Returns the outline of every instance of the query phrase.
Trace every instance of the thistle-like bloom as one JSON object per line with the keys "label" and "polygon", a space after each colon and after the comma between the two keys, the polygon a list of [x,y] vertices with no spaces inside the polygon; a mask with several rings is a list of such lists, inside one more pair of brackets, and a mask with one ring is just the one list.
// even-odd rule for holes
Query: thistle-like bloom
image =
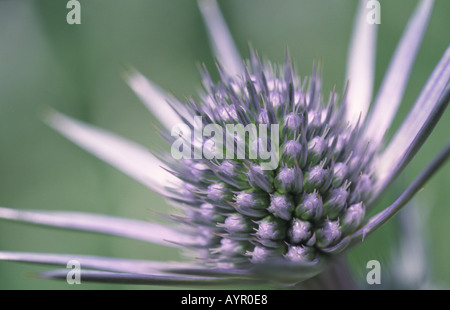
{"label": "thistle-like bloom", "polygon": [[[342,252],[363,241],[365,237],[377,230],[400,210],[449,156],[450,146],[446,148],[392,205],[369,219],[365,214],[376,206],[385,191],[418,151],[443,113],[449,101],[450,47],[434,70],[405,120],[385,148],[383,139],[397,111],[418,49],[432,10],[433,0],[422,0],[413,15],[397,48],[382,84],[371,106],[375,52],[376,26],[367,23],[365,1],[361,1],[349,54],[348,77],[349,83],[341,97],[334,91],[323,95],[320,66],[314,66],[311,77],[300,78],[292,67],[288,54],[284,64],[279,66],[261,60],[255,51],[251,50],[250,60],[242,62],[215,1],[204,0],[199,2],[219,65],[220,81],[213,81],[206,70],[202,68],[203,90],[199,100],[189,99],[185,103],[167,94],[135,71],[129,75],[128,82],[131,87],[171,134],[162,134],[171,145],[183,146],[182,156],[178,159],[166,154],[153,155],[141,146],[53,111],[47,118],[49,124],[69,139],[165,197],[180,213],[167,216],[174,222],[172,226],[100,215],[58,212],[21,211],[0,207],[0,218],[122,236],[183,249],[186,254],[196,258],[193,262],[176,263],[51,254],[0,252],[0,259],[66,265],[69,259],[78,259],[83,267],[82,276],[83,281],[95,281],[148,284],[201,285],[239,283],[261,283],[296,284],[324,272],[336,262]],[[209,158],[194,155],[216,152],[219,147],[210,136],[191,136],[186,133],[195,130],[194,116],[201,116],[201,125],[242,125],[254,139],[232,134],[230,144],[222,145],[229,156]],[[43,273],[44,277],[66,279],[67,270]],[[262,151],[267,151],[277,165],[269,167],[267,158],[263,158]],[[248,155],[253,149],[259,156],[252,158],[240,155]],[[271,128],[268,133],[260,128]],[[231,138],[226,132],[224,139]]]}

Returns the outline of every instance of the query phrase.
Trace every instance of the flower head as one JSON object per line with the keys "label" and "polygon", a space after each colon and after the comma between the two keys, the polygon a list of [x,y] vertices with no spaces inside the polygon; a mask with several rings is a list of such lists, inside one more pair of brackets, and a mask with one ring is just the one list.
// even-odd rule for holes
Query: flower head
{"label": "flower head", "polygon": [[[374,207],[384,192],[419,149],[449,102],[450,54],[449,48],[434,71],[410,113],[390,143],[384,148],[383,139],[397,110],[432,8],[432,1],[421,1],[406,30],[371,109],[376,26],[366,23],[363,0],[357,17],[348,70],[349,84],[340,96],[335,89],[329,94],[323,93],[320,64],[314,64],[311,76],[298,76],[287,53],[284,65],[278,65],[262,60],[252,48],[249,59],[242,62],[215,1],[204,0],[199,2],[218,62],[220,81],[214,81],[204,67],[201,72],[204,87],[199,100],[189,99],[183,102],[165,93],[137,72],[129,73],[128,83],[171,134],[163,134],[177,155],[158,154],[153,155],[140,146],[55,112],[50,113],[47,120],[51,126],[76,143],[167,198],[181,214],[171,216],[174,226],[94,215],[23,211],[1,208],[0,217],[62,227],[114,234],[185,249],[187,254],[198,259],[193,263],[174,264],[123,260],[120,266],[103,258],[81,257],[86,267],[114,272],[103,278],[101,273],[87,272],[82,275],[88,280],[126,280],[131,283],[218,284],[267,280],[273,283],[295,284],[318,274],[343,251],[358,243],[396,214],[449,155],[448,147],[396,202],[372,218],[366,219],[366,212]],[[65,263],[66,257],[0,252],[3,259]],[[207,136],[194,134],[198,126],[209,129]],[[48,277],[65,277],[63,273],[53,272]]]}

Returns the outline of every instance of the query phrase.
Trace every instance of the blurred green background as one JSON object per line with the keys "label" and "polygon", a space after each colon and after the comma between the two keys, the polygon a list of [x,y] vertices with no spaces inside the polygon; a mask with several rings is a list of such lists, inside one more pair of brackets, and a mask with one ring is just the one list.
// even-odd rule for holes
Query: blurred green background
{"label": "blurred green background", "polygon": [[[81,25],[67,25],[66,20],[66,0],[0,0],[0,205],[14,208],[88,211],[142,219],[153,217],[149,210],[166,211],[171,209],[162,198],[70,143],[43,124],[39,115],[43,108],[52,107],[74,117],[110,130],[135,140],[150,148],[161,143],[152,126],[155,121],[123,81],[122,74],[127,65],[131,65],[155,82],[179,96],[195,94],[201,85],[196,63],[204,62],[216,78],[214,59],[209,50],[205,29],[195,1],[167,0],[81,0]],[[339,90],[343,88],[346,56],[357,0],[245,0],[228,0],[219,2],[242,56],[248,57],[248,41],[265,57],[275,62],[282,62],[287,44],[300,75],[310,75],[313,58],[323,58],[324,89],[327,94],[335,82]],[[0,250],[7,250],[86,254],[157,260],[177,260],[181,255],[175,250],[122,238],[59,230],[0,221]],[[416,201],[431,214],[425,228],[430,268],[435,281],[443,285],[450,284],[449,203],[450,166],[446,165],[429,183],[428,187],[417,196]],[[399,124],[413,103],[434,67],[450,42],[450,0],[437,0],[430,24],[417,58],[395,126]],[[376,83],[378,88],[398,40],[417,1],[404,0],[400,1],[381,1],[382,11],[378,37]],[[0,262],[0,289],[94,289],[157,288],[147,287],[89,284],[70,286],[64,282],[40,280],[29,275],[49,267],[6,262]],[[392,242],[395,238],[395,221],[351,252],[350,259],[356,278],[364,282],[367,260],[377,259],[386,270],[390,263]],[[423,148],[379,207],[391,202],[449,140],[450,119],[447,111]]]}

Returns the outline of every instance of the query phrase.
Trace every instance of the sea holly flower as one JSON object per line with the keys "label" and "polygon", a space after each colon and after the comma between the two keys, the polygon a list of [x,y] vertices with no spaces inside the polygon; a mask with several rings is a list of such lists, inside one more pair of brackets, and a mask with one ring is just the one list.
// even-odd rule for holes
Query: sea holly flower
{"label": "sea holly flower", "polygon": [[[48,124],[72,141],[163,196],[180,211],[181,215],[170,216],[174,224],[167,225],[95,214],[41,211],[22,211],[0,207],[0,218],[64,228],[89,231],[125,237],[182,249],[196,260],[179,263],[56,254],[0,252],[0,259],[61,265],[66,266],[68,260],[78,260],[84,268],[81,272],[83,281],[190,286],[263,283],[307,286],[325,273],[330,280],[346,271],[342,266],[342,253],[358,244],[388,221],[408,202],[450,155],[450,145],[444,149],[394,203],[371,217],[365,215],[377,205],[385,192],[418,151],[443,113],[450,99],[450,47],[445,51],[405,120],[390,141],[383,141],[398,108],[432,10],[433,0],[422,0],[411,18],[393,57],[377,95],[372,95],[375,58],[376,26],[366,22],[366,1],[361,1],[349,54],[347,73],[349,83],[341,96],[335,89],[329,94],[323,94],[320,65],[314,65],[311,77],[298,77],[287,53],[285,64],[277,65],[262,60],[252,48],[248,60],[242,61],[215,0],[201,0],[199,5],[205,20],[220,73],[220,81],[213,81],[205,67],[201,71],[203,85],[200,100],[188,99],[184,102],[166,93],[137,72],[131,72],[126,81],[159,120],[166,133],[162,134],[172,147],[172,154],[152,153],[135,143],[53,111],[46,118]],[[42,277],[66,279],[67,270],[44,272]],[[199,126],[210,133],[206,135],[197,132]],[[236,130],[231,132],[219,130],[231,126]],[[208,156],[220,155],[221,148],[227,156]]]}

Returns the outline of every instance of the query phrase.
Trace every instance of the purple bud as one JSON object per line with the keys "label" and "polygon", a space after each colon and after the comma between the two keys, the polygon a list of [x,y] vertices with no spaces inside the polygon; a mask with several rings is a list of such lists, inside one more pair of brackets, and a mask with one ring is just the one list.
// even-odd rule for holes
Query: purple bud
{"label": "purple bud", "polygon": [[228,160],[224,160],[220,165],[220,172],[221,172],[225,175],[232,177],[235,173],[237,169],[238,168],[236,164]]}
{"label": "purple bud", "polygon": [[269,204],[269,197],[267,193],[261,191],[251,190],[246,190],[248,191],[243,191],[239,192],[236,196],[235,201],[240,207],[243,207],[257,209],[262,209],[266,208]]}
{"label": "purple bud", "polygon": [[349,233],[355,230],[361,223],[365,216],[365,207],[364,205],[361,201],[360,203],[354,204],[350,206],[346,209],[345,214],[342,221],[342,229],[345,233]]}
{"label": "purple bud", "polygon": [[245,218],[240,214],[235,213],[231,215],[226,218],[224,223],[223,224],[221,223],[217,224],[218,227],[222,227],[228,232],[232,234],[235,233],[241,233],[250,232],[252,227],[251,223]]}
{"label": "purple bud", "polygon": [[303,175],[301,170],[297,166],[294,168],[281,167],[278,171],[277,175],[275,179],[275,187],[278,192],[284,194],[288,193],[299,194],[302,192],[303,180]]}
{"label": "purple bud", "polygon": [[311,229],[312,227],[311,223],[307,221],[302,221],[298,219],[294,219],[292,222],[292,226],[289,230],[288,234],[292,243],[296,244],[301,243],[310,239],[312,235]]}
{"label": "purple bud", "polygon": [[286,225],[281,220],[277,219],[272,216],[268,216],[262,220],[258,222],[258,228],[255,234],[259,239],[268,240],[273,240],[275,241],[284,239],[286,235]]}
{"label": "purple bud", "polygon": [[317,230],[316,232],[317,242],[317,246],[320,248],[326,248],[338,242],[342,234],[338,221],[334,221],[326,220],[323,227]]}
{"label": "purple bud", "polygon": [[363,174],[360,175],[352,195],[351,203],[354,203],[358,201],[366,201],[370,196],[373,190],[373,184],[371,180],[369,175],[363,173]]}
{"label": "purple bud", "polygon": [[284,195],[274,194],[272,195],[271,196],[271,202],[269,207],[267,210],[275,216],[282,219],[289,221],[292,217],[292,212],[294,208],[294,206],[291,198],[287,195]]}
{"label": "purple bud", "polygon": [[226,256],[228,256],[241,255],[245,253],[245,247],[241,242],[234,240],[223,238],[220,242],[220,247],[214,248],[210,251],[214,254],[220,253]]}
{"label": "purple bud", "polygon": [[255,246],[255,247],[252,252],[247,252],[246,254],[247,256],[251,256],[250,261],[253,263],[261,263],[266,261],[269,257],[273,255],[273,251],[268,249],[268,248],[261,246]]}
{"label": "purple bud", "polygon": [[200,205],[200,213],[201,217],[204,221],[217,223],[218,222],[223,222],[224,218],[224,217],[217,212],[212,204],[206,203],[204,203]]}
{"label": "purple bud", "polygon": [[252,187],[260,188],[268,193],[272,193],[274,191],[273,182],[273,178],[274,180],[273,173],[275,173],[271,170],[263,170],[262,171],[261,166],[252,164],[251,165],[247,167],[249,168],[248,175],[248,181]]}
{"label": "purple bud", "polygon": [[283,145],[282,150],[282,154],[281,158],[284,164],[289,167],[292,167],[297,164],[303,167],[305,162],[306,162],[306,156],[303,156],[303,148],[299,141],[293,140],[289,140]]}
{"label": "purple bud", "polygon": [[315,253],[314,249],[309,247],[303,246],[290,246],[289,245],[287,255],[286,253],[285,258],[292,262],[298,263],[312,261],[315,257]]}
{"label": "purple bud", "polygon": [[300,133],[300,129],[302,124],[302,118],[296,113],[289,113],[284,119],[283,132],[284,136],[289,139],[294,139]]}
{"label": "purple bud", "polygon": [[249,186],[246,175],[244,174],[242,165],[236,163],[229,160],[225,160],[221,162],[216,173],[221,179],[234,186],[241,189],[248,188]]}
{"label": "purple bud", "polygon": [[327,149],[327,143],[324,138],[323,138],[319,136],[315,136],[308,144],[308,162],[312,165],[314,165],[321,161]]}
{"label": "purple bud", "polygon": [[299,130],[302,124],[302,120],[300,116],[296,113],[291,112],[285,117],[284,122],[284,127],[290,130],[295,131]]}
{"label": "purple bud", "polygon": [[208,185],[207,194],[207,198],[215,202],[220,201],[231,201],[232,197],[231,193],[227,187],[224,183],[217,183],[209,186]]}
{"label": "purple bud", "polygon": [[309,220],[317,220],[321,217],[323,210],[323,203],[321,197],[316,190],[312,193],[308,193],[304,194],[300,202],[295,211],[295,215],[296,217],[306,221]]}
{"label": "purple bud", "polygon": [[349,193],[348,189],[349,183],[343,183],[345,184],[336,189],[332,189],[328,194],[323,206],[324,212],[322,212],[331,219],[336,219],[344,208],[345,208],[347,200]]}
{"label": "purple bud", "polygon": [[258,117],[258,122],[262,124],[269,124],[269,117],[267,111],[263,109],[260,113]]}
{"label": "purple bud", "polygon": [[334,188],[336,188],[342,185],[348,174],[348,170],[349,170],[346,164],[341,162],[337,162],[334,166],[333,171],[333,175],[332,184]]}
{"label": "purple bud", "polygon": [[326,183],[328,176],[329,173],[327,169],[323,169],[322,165],[318,165],[313,167],[307,171],[304,177],[303,186],[304,190],[307,192],[311,192],[315,189],[321,189],[322,186]]}

